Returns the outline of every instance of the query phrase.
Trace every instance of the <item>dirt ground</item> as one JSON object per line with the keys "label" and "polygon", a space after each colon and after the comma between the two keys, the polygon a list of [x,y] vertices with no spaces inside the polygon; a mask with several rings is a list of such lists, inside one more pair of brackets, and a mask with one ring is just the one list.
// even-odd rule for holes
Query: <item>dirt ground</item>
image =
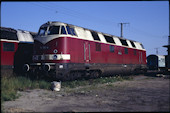
{"label": "dirt ground", "polygon": [[152,77],[141,75],[133,76],[133,80],[117,81],[119,82],[111,83],[101,84],[93,86],[83,86],[70,89],[66,89],[62,88],[59,92],[47,90],[39,89],[29,90],[22,92],[17,92],[22,96],[14,101],[8,101],[3,103],[3,111],[8,112],[105,112],[109,111],[116,112],[129,112],[133,111],[152,112],[170,112],[170,79],[166,79],[162,77]]}

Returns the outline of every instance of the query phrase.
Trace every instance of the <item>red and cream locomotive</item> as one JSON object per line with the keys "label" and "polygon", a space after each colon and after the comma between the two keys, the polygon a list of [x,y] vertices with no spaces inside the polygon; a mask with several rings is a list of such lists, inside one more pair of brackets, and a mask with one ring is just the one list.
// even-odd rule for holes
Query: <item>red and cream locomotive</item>
{"label": "red and cream locomotive", "polygon": [[47,22],[40,27],[38,34],[35,38],[34,42],[33,63],[31,65],[25,64],[24,68],[26,72],[31,72],[42,75],[43,74],[48,73],[49,76],[55,77],[59,79],[75,79],[75,78],[88,76],[92,77],[96,77],[101,75],[118,74],[124,74],[138,72],[146,70],[146,52],[142,44],[138,42],[122,38],[108,34],[100,32],[69,24],[61,22]]}
{"label": "red and cream locomotive", "polygon": [[29,63],[33,61],[32,60],[33,42],[34,42],[33,37],[37,34],[35,33],[21,30],[17,30],[10,28],[4,27],[0,27],[1,33],[0,43],[1,51],[1,75],[4,76],[10,75],[14,72],[13,71],[17,73],[23,73],[20,71],[24,70],[22,68],[25,63]]}

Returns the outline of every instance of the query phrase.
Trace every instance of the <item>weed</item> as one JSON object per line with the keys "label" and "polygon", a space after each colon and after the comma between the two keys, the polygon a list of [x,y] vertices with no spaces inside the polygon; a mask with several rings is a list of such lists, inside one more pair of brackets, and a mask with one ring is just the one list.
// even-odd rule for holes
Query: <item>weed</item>
{"label": "weed", "polygon": [[[1,102],[5,101],[14,100],[20,96],[16,94],[18,90],[21,91],[28,89],[33,89],[37,88],[44,89],[50,89],[50,83],[43,80],[31,80],[28,78],[21,76],[15,76],[5,77],[5,76],[1,78]],[[101,77],[96,79],[82,80],[76,80],[72,81],[62,82],[62,87],[66,89],[75,88],[75,87],[84,86],[90,85],[95,87],[96,85],[101,84],[108,83],[108,85],[108,86],[112,86],[110,85],[109,84],[118,81],[128,80],[132,80],[133,79],[127,76],[114,76],[112,77]],[[92,87],[91,87],[92,89],[94,88]]]}
{"label": "weed", "polygon": [[1,80],[1,102],[6,101],[14,100],[20,96],[18,95],[17,94],[18,89],[20,91],[22,91],[28,89],[40,88],[43,89],[49,89],[50,85],[51,84],[42,80],[36,81],[38,80],[35,80],[33,81],[28,78],[21,76],[12,76],[10,77],[2,77]]}
{"label": "weed", "polygon": [[74,88],[78,86],[82,86],[87,85],[89,84],[87,80],[73,80],[75,81],[70,81],[64,82],[62,83],[62,87]]}
{"label": "weed", "polygon": [[113,76],[109,77],[101,77],[96,79],[82,80],[69,81],[65,82],[62,83],[62,87],[69,88],[74,88],[79,86],[92,85],[94,86],[98,84],[111,83],[118,81],[128,80],[132,80],[132,77],[126,76]]}
{"label": "weed", "polygon": [[49,89],[50,88],[50,84],[47,82],[43,80],[42,80],[40,81],[39,82],[39,88],[42,89]]}

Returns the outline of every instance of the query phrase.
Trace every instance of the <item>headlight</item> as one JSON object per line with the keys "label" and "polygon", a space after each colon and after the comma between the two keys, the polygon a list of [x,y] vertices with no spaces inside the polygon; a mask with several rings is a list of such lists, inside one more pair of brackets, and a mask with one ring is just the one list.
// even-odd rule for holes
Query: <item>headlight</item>
{"label": "headlight", "polygon": [[59,68],[62,69],[63,67],[63,65],[59,65]]}
{"label": "headlight", "polygon": [[55,54],[54,53],[53,60],[56,60],[57,59],[57,55]]}

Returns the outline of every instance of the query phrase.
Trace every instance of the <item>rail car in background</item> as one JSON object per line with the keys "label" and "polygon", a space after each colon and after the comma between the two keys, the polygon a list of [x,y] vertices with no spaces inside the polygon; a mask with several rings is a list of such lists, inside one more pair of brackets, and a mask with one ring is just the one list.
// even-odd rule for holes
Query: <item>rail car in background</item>
{"label": "rail car in background", "polygon": [[[36,33],[32,32],[31,33],[26,31],[20,30],[16,30],[11,28],[1,27],[1,36],[0,40],[1,50],[1,75],[4,75],[11,74],[13,71],[17,73],[21,73],[23,65],[26,63],[31,63],[32,61],[33,43],[34,42],[33,37],[34,35],[35,37]],[[6,73],[8,74],[5,74]]]}
{"label": "rail car in background", "polygon": [[61,22],[47,22],[40,27],[38,34],[35,38],[34,41],[33,64],[25,64],[24,69],[29,73],[35,73],[41,75],[46,74],[52,77],[55,77],[61,80],[64,79],[72,79],[84,77],[86,76],[95,77],[102,75],[117,74],[124,74],[142,72],[146,70],[146,52],[142,44],[139,42],[122,38],[108,34],[100,32],[69,24]]}
{"label": "rail car in background", "polygon": [[148,56],[147,57],[147,68],[148,66],[147,72],[148,74],[152,73],[155,74],[159,74],[170,75],[170,73],[169,73],[167,64],[168,62],[167,56],[163,55],[158,55],[152,54]]}
{"label": "rail car in background", "polygon": [[147,57],[147,62],[148,70],[164,70],[165,68],[165,56],[163,55],[152,55],[154,54],[150,55]]}

